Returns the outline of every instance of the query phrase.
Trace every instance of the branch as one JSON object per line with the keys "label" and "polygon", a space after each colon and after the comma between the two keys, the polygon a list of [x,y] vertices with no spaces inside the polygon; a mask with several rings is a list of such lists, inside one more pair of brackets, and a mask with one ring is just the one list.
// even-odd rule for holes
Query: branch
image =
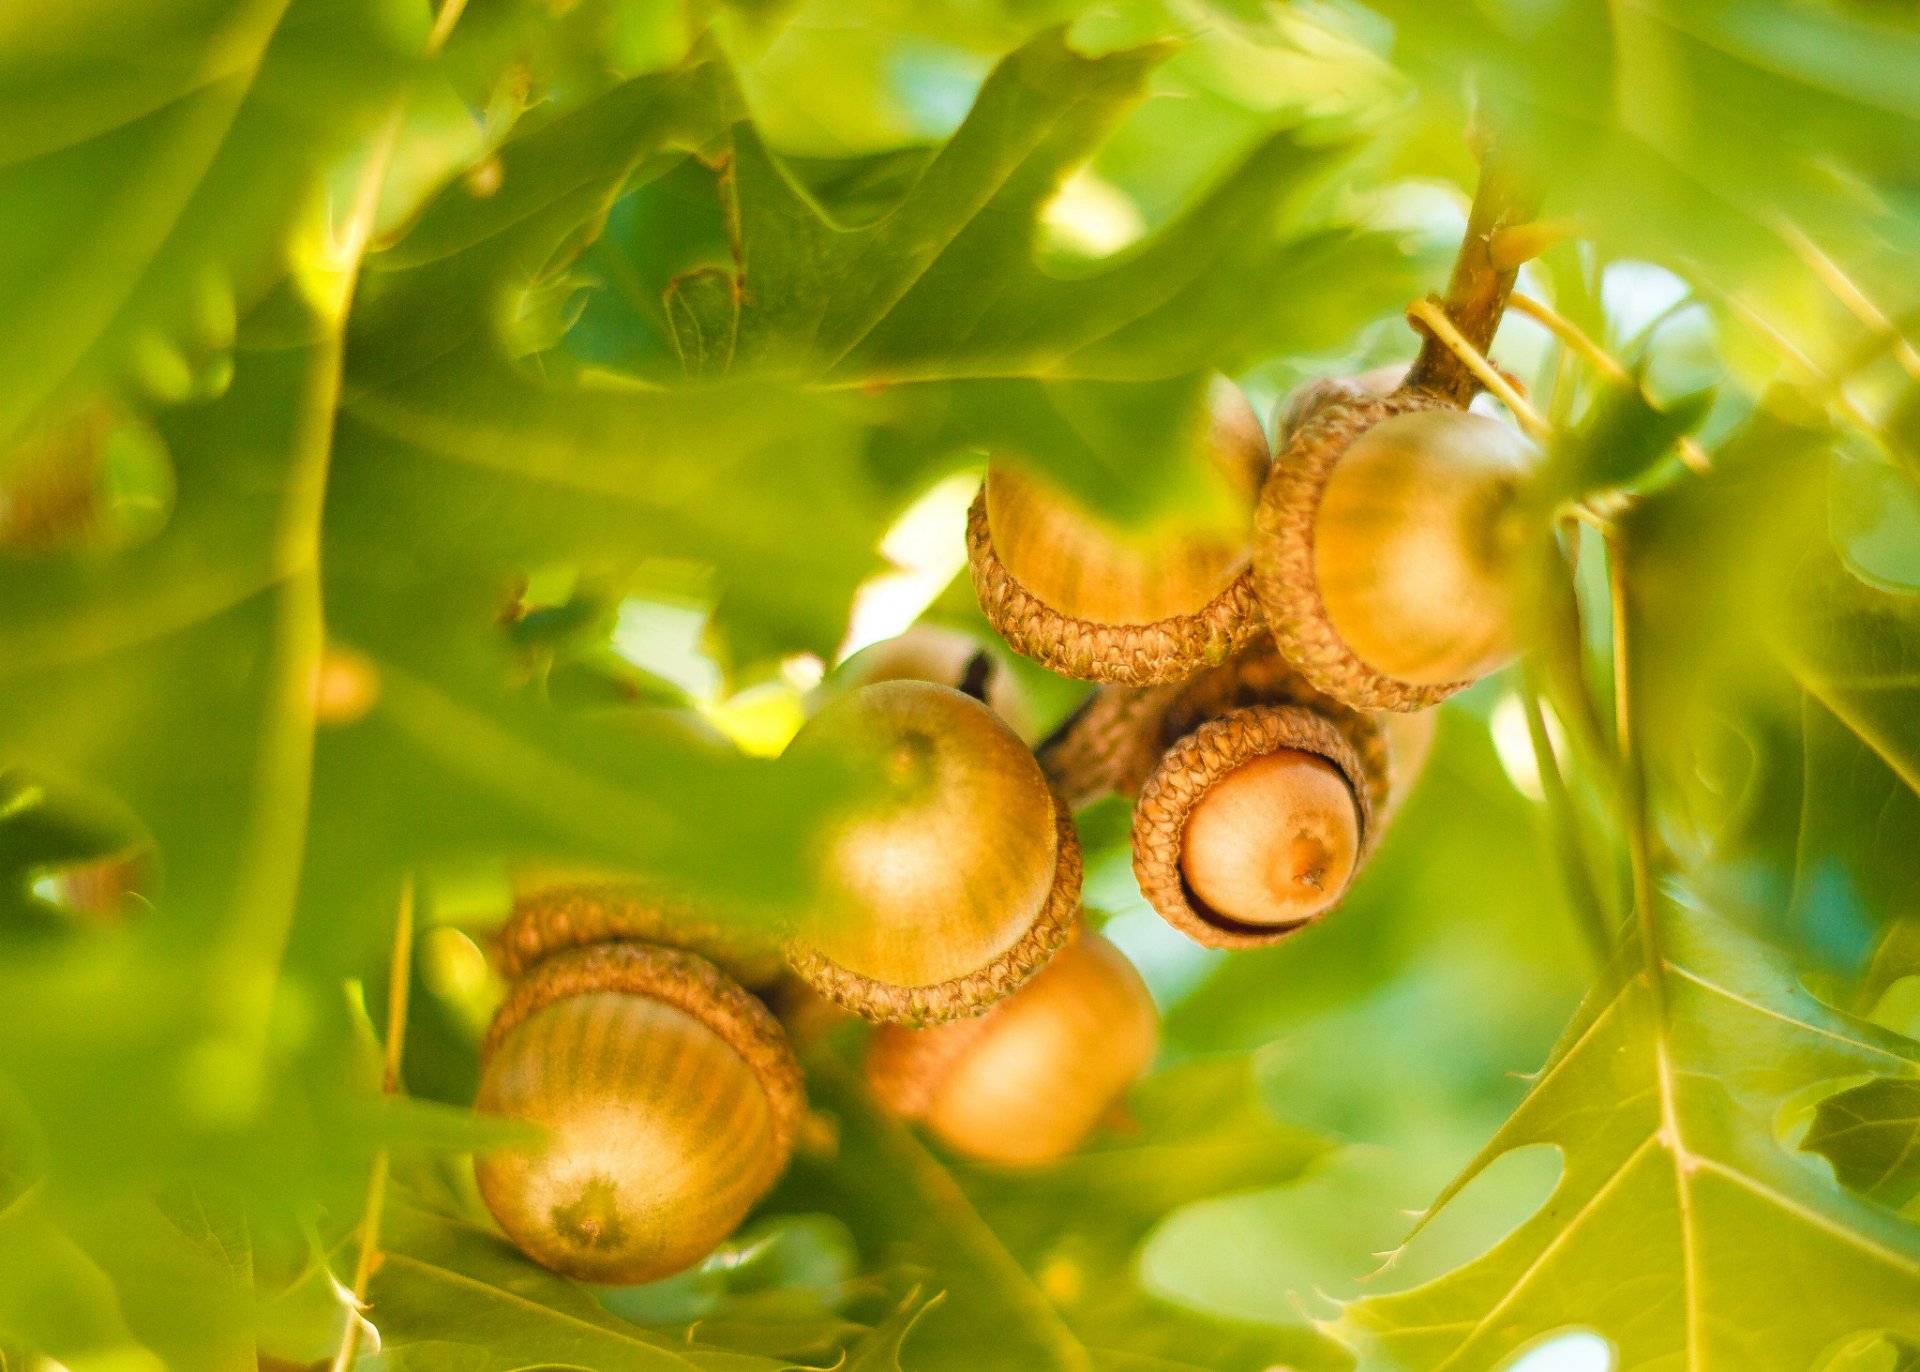
{"label": "branch", "polygon": [[[1437,302],[1473,350],[1484,355],[1492,345],[1523,255],[1501,251],[1500,237],[1531,220],[1538,209],[1539,195],[1518,175],[1493,144],[1488,146],[1483,156],[1479,181],[1466,232],[1444,299]],[[1423,346],[1408,375],[1406,386],[1445,397],[1464,408],[1481,384],[1453,349],[1423,326]]]}

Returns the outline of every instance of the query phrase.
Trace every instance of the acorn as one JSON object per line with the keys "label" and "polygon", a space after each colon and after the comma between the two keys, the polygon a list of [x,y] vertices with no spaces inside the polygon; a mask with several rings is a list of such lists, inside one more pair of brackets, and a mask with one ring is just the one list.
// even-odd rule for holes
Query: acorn
{"label": "acorn", "polygon": [[1233,710],[1202,725],[1169,748],[1141,789],[1133,820],[1134,871],[1143,894],[1161,917],[1200,943],[1217,947],[1252,947],[1274,942],[1325,914],[1339,902],[1375,839],[1375,791],[1360,755],[1340,728],[1322,714],[1298,706],[1256,706]]}
{"label": "acorn", "polygon": [[1383,398],[1360,394],[1323,408],[1295,430],[1268,478],[1257,510],[1252,575],[1265,616],[1283,653],[1314,686],[1358,709],[1408,711],[1432,705],[1516,656],[1516,597],[1522,537],[1518,498],[1538,463],[1537,449],[1513,428],[1422,391],[1403,389]]}
{"label": "acorn", "polygon": [[503,1002],[486,1037],[476,1110],[531,1122],[545,1132],[538,1144],[496,1150],[475,1161],[480,1192],[508,1237],[529,1257],[558,1273],[603,1285],[652,1281],[693,1266],[730,1234],[785,1167],[804,1103],[799,1067],[777,1023],[759,1002],[704,959],[683,951],[636,944],[600,944],[554,955],[536,965]]}
{"label": "acorn", "polygon": [[1402,387],[1409,370],[1407,364],[1389,364],[1357,375],[1315,378],[1294,389],[1276,409],[1274,416],[1274,443],[1283,449],[1299,429],[1328,409],[1362,398],[1384,398]]}
{"label": "acorn", "polygon": [[1203,666],[1221,661],[1260,630],[1260,616],[1249,574],[1252,512],[1272,457],[1257,417],[1239,388],[1222,380],[1211,390],[1207,454],[1239,516],[1224,529],[1171,536],[1138,536],[1102,520],[1038,479],[1002,462],[993,462],[968,518],[968,548],[975,591],[988,620],[1012,648],[1058,674],[1088,680],[1138,685],[1182,679]]}
{"label": "acorn", "polygon": [[554,953],[601,943],[638,942],[690,951],[712,961],[744,986],[759,988],[776,982],[784,969],[777,938],[741,923],[716,920],[691,902],[674,899],[642,883],[608,877],[567,879],[552,871],[525,868],[516,878],[517,889],[510,915],[493,937],[493,959],[501,974],[512,981]]}
{"label": "acorn", "polygon": [[[917,622],[895,637],[870,644],[848,657],[818,689],[823,702],[834,694],[884,680],[920,680],[961,688],[982,699],[1023,739],[1035,730],[1034,704],[999,654],[1005,652],[990,640],[947,625]],[[983,678],[975,684],[969,677]]]}
{"label": "acorn", "polygon": [[980,1017],[925,1029],[882,1026],[871,1037],[866,1060],[867,1077],[878,1099],[897,1115],[920,1122],[955,1152],[1008,1167],[1029,1167],[1052,1161],[1074,1151],[1115,1108],[1128,1087],[1153,1062],[1159,1027],[1153,1001],[1135,968],[1110,942],[1083,931],[1025,986]]}
{"label": "acorn", "polygon": [[1432,750],[1439,717],[1438,710],[1429,709],[1415,712],[1386,712],[1376,717],[1384,734],[1387,765],[1389,799],[1383,808],[1389,816],[1399,808],[1424,771]]}
{"label": "acorn", "polygon": [[873,1021],[927,1023],[978,1013],[1031,975],[1067,937],[1082,881],[1080,847],[1067,810],[1054,796],[1030,750],[984,704],[954,689],[912,680],[869,684],[829,704],[802,729],[789,748],[792,757],[836,757],[878,779],[876,791],[839,816],[822,844],[817,898],[796,916],[787,951],[793,969],[829,999]]}

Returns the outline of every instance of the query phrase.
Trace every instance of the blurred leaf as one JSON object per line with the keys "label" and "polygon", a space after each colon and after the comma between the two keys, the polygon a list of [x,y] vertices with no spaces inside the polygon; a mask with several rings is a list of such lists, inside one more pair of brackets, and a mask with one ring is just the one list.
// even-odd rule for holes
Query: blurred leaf
{"label": "blurred leaf", "polygon": [[[898,402],[919,414],[915,442],[934,454],[956,446],[983,445],[1046,468],[1092,505],[1135,520],[1192,502],[1206,488],[1194,455],[1205,376],[1266,354],[1328,347],[1344,340],[1361,317],[1406,294],[1405,257],[1387,237],[1301,224],[1300,204],[1341,169],[1348,151],[1271,135],[1171,227],[1113,260],[1064,274],[1045,270],[1034,258],[1038,219],[1046,202],[1141,94],[1148,74],[1170,54],[1166,44],[1085,57],[1049,31],[1008,57],[988,79],[963,127],[922,167],[908,166],[882,209],[849,206],[843,181],[821,186],[853,220],[837,221],[796,184],[795,171],[774,156],[750,123],[733,127],[731,159],[716,187],[727,208],[728,241],[705,266],[681,271],[665,289],[666,312],[679,353],[695,374],[710,374],[717,361],[735,371],[847,385],[905,387]],[[649,240],[622,242],[620,259],[643,272],[656,249]],[[622,221],[638,228],[657,222],[643,213]],[[1261,285],[1249,309],[1248,281]]]}
{"label": "blurred leaf", "polygon": [[1605,491],[1636,484],[1651,468],[1671,455],[1677,441],[1696,430],[1713,404],[1713,394],[1704,392],[1682,398],[1663,407],[1656,406],[1643,389],[1611,385],[1601,388],[1579,426],[1557,435],[1542,481],[1542,500],[1581,500]]}
{"label": "blurred leaf", "polygon": [[1844,1184],[1897,1210],[1920,1192],[1920,1081],[1881,1078],[1832,1094],[1821,1101],[1800,1148],[1827,1157]]}
{"label": "blurred leaf", "polygon": [[1348,1305],[1338,1327],[1392,1366],[1495,1365],[1534,1338],[1564,1325],[1569,1309],[1614,1345],[1623,1370],[1676,1361],[1800,1372],[1835,1340],[1864,1330],[1920,1333],[1920,1230],[1853,1196],[1786,1152],[1773,1132],[1777,1115],[1797,1094],[1822,1081],[1865,1073],[1920,1075],[1920,1045],[1842,1016],[1813,1000],[1777,968],[1777,955],[1680,896],[1666,896],[1652,920],[1659,950],[1629,944],[1581,1009],[1520,1109],[1434,1207],[1439,1210],[1497,1156],[1529,1143],[1553,1144],[1566,1156],[1565,1178],[1547,1205],[1484,1257],[1425,1286]]}
{"label": "blurred leaf", "polygon": [[188,0],[164,4],[77,0],[0,31],[0,201],[9,207],[0,227],[0,367],[10,379],[0,406],[0,435],[7,434],[58,392],[74,398],[125,379],[165,400],[191,392],[199,360],[232,347],[235,319],[285,270],[287,242],[333,160],[351,148],[409,69],[403,54],[423,35],[424,9],[396,23],[392,6],[332,0]]}
{"label": "blurred leaf", "polygon": [[[1454,117],[1470,89],[1509,150],[1526,161],[1547,186],[1547,214],[1581,216],[1595,225],[1608,249],[1705,275],[1733,294],[1752,281],[1776,282],[1794,258],[1780,225],[1789,219],[1817,238],[1839,239],[1852,253],[1883,251],[1876,234],[1911,242],[1911,210],[1896,196],[1878,199],[1870,188],[1902,185],[1913,177],[1920,109],[1905,74],[1920,57],[1920,29],[1906,7],[1869,14],[1769,0],[1647,0],[1625,7],[1585,0],[1549,7],[1507,3],[1468,7],[1376,0],[1371,7],[1395,21],[1394,57],[1426,81],[1426,93]],[[1783,302],[1769,298],[1762,308],[1776,314]]]}
{"label": "blurred leaf", "polygon": [[493,1234],[401,1205],[390,1207],[383,1240],[383,1260],[370,1293],[369,1317],[380,1331],[386,1365],[398,1372],[514,1372],[566,1363],[612,1372],[699,1369],[715,1372],[754,1372],[785,1367],[784,1361],[720,1350],[691,1340],[657,1335],[607,1313],[585,1288],[538,1268]]}

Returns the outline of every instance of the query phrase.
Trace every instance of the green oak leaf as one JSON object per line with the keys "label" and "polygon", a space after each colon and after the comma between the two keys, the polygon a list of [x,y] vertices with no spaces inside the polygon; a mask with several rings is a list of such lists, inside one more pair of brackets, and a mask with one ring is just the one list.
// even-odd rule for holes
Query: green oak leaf
{"label": "green oak leaf", "polygon": [[[1136,520],[1192,505],[1211,493],[1194,456],[1206,376],[1270,356],[1331,349],[1412,288],[1404,252],[1391,238],[1328,221],[1317,201],[1349,162],[1351,148],[1272,133],[1162,231],[1108,260],[1064,268],[1038,260],[1039,217],[1049,199],[1143,95],[1149,75],[1175,48],[1165,42],[1088,57],[1072,49],[1062,30],[1046,30],[1010,55],[989,75],[961,129],[929,156],[785,162],[746,120],[733,126],[713,186],[724,210],[702,246],[661,244],[663,213],[642,207],[614,221],[614,235],[594,259],[620,288],[583,316],[582,343],[621,336],[620,318],[672,342],[672,354],[693,374],[771,375],[833,388],[883,389],[921,463],[962,447],[986,447],[1043,469],[1097,508]],[[638,285],[671,270],[654,303]]]}
{"label": "green oak leaf", "polygon": [[7,435],[57,396],[69,403],[126,379],[163,400],[184,398],[202,385],[195,372],[232,345],[235,322],[287,270],[290,246],[334,162],[351,150],[400,88],[425,30],[426,10],[342,0],[189,0],[161,3],[78,0],[40,11],[32,25],[9,24],[0,45],[0,220],[0,365],[10,380],[0,404],[0,435]]}
{"label": "green oak leaf", "polygon": [[606,1312],[587,1289],[535,1266],[495,1234],[403,1204],[390,1208],[383,1231],[382,1264],[369,1294],[368,1318],[380,1332],[385,1364],[395,1372],[516,1372],[558,1364],[594,1368],[598,1372],[774,1372],[790,1365],[785,1360],[732,1352],[686,1338],[655,1333]]}
{"label": "green oak leaf", "polygon": [[1521,1107],[1433,1208],[1439,1210],[1496,1157],[1527,1144],[1551,1144],[1564,1154],[1563,1180],[1542,1208],[1484,1256],[1423,1286],[1349,1304],[1332,1327],[1386,1367],[1492,1370],[1536,1337],[1573,1323],[1594,1330],[1613,1343],[1621,1372],[1663,1366],[1801,1372],[1835,1341],[1875,1329],[1910,1337],[1920,1332],[1920,1229],[1855,1195],[1783,1147],[1775,1132],[1779,1115],[1798,1095],[1822,1082],[1870,1073],[1908,1081],[1920,1076],[1920,1045],[1848,1018],[1809,997],[1780,967],[1778,956],[1681,894],[1661,894],[1648,929],[1627,944],[1582,1006]]}
{"label": "green oak leaf", "polygon": [[1812,1125],[1801,1143],[1802,1149],[1827,1157],[1843,1184],[1897,1209],[1920,1193],[1920,1082],[1904,1079],[1878,1078],[1827,1096],[1817,1107]]}

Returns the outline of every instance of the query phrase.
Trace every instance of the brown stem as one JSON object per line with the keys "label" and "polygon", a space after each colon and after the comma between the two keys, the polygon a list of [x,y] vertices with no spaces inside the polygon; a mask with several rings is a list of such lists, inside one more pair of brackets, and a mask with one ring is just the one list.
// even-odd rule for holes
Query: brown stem
{"label": "brown stem", "polygon": [[[1497,146],[1488,146],[1483,157],[1479,183],[1470,213],[1467,229],[1444,299],[1438,302],[1469,344],[1482,355],[1489,351],[1517,274],[1518,264],[1502,265],[1495,258],[1495,237],[1534,218],[1540,197],[1501,155]],[[1423,390],[1446,398],[1463,407],[1470,402],[1481,384],[1457,354],[1423,327],[1423,344],[1405,383],[1407,389]]]}

